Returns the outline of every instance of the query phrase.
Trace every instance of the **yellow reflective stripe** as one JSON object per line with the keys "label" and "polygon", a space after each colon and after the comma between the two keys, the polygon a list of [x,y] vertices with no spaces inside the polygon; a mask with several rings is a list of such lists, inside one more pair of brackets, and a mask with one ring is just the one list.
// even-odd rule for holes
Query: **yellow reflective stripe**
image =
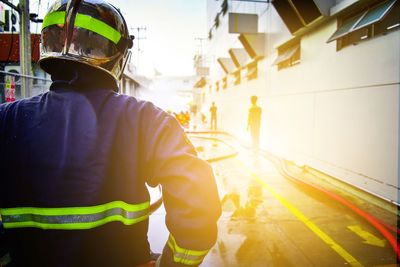
{"label": "yellow reflective stripe", "polygon": [[2,221],[4,228],[35,227],[45,229],[88,229],[96,227],[112,221],[119,221],[127,225],[131,225],[149,218],[149,213],[150,203],[148,202],[133,205],[120,201],[115,201],[106,204],[88,207],[44,208],[26,207],[18,208],[6,208],[0,209],[0,213],[2,217]]}
{"label": "yellow reflective stripe", "polygon": [[170,241],[172,241],[174,246],[175,250],[176,251],[180,253],[185,254],[197,256],[204,256],[210,251],[208,250],[198,251],[194,250],[184,249],[178,246],[176,242],[174,237],[170,233],[169,240]]}
{"label": "yellow reflective stripe", "polygon": [[65,11],[57,11],[59,12],[55,12],[47,14],[43,20],[42,26],[42,30],[47,27],[51,25],[59,24],[63,25],[65,23],[65,19],[66,13]]}
{"label": "yellow reflective stripe", "polygon": [[127,219],[120,215],[116,215],[105,218],[99,221],[94,222],[90,223],[77,223],[61,224],[39,223],[30,221],[26,222],[4,223],[3,221],[4,228],[16,228],[33,227],[37,228],[46,229],[70,230],[89,229],[97,227],[113,221],[119,221],[127,225],[131,225],[137,223],[146,219],[149,217],[149,213],[141,217],[133,219]]}
{"label": "yellow reflective stripe", "polygon": [[193,265],[201,263],[209,251],[209,250],[198,251],[194,250],[185,249],[178,246],[174,238],[171,233],[167,242],[173,253],[175,262],[189,265]]}
{"label": "yellow reflective stripe", "polygon": [[30,207],[12,208],[8,208],[4,209],[0,208],[0,215],[17,215],[24,214],[47,215],[81,215],[98,213],[103,212],[110,209],[117,208],[121,208],[127,211],[133,212],[142,210],[150,207],[150,203],[148,202],[143,203],[134,205],[128,204],[122,201],[116,201],[100,205],[87,207],[75,207],[53,208],[42,208]]}
{"label": "yellow reflective stripe", "polygon": [[118,43],[121,38],[121,34],[116,30],[107,24],[101,21],[89,16],[82,14],[77,14],[77,16],[75,22],[75,26],[83,28],[94,32],[110,40],[116,44]]}
{"label": "yellow reflective stripe", "polygon": [[[104,37],[117,44],[121,38],[121,34],[116,30],[114,28],[103,22],[90,16],[78,13],[76,17],[74,26],[86,29],[94,32]],[[59,11],[57,12],[50,13],[45,16],[43,21],[42,30],[46,27],[57,24],[64,24],[65,20],[66,12],[64,11]]]}

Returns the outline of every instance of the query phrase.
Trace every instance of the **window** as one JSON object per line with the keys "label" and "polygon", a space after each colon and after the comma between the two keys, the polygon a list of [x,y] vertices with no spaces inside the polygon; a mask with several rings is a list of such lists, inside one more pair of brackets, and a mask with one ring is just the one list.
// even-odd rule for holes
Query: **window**
{"label": "window", "polygon": [[233,62],[234,63],[236,68],[240,68],[246,65],[246,64],[249,60],[249,56],[244,48],[233,48],[228,50],[229,53]]}
{"label": "window", "polygon": [[256,79],[258,76],[258,70],[257,61],[255,61],[247,65],[247,78],[248,82],[250,80]]}
{"label": "window", "polygon": [[339,19],[339,26],[335,33],[328,39],[328,43],[335,40],[337,41],[337,51],[352,44],[356,44],[359,42],[376,37],[382,34],[385,34],[392,31],[398,30],[400,25],[400,1],[396,0],[391,0],[382,2],[358,13],[346,18]]}
{"label": "window", "polygon": [[273,63],[273,65],[277,65],[279,70],[286,68],[288,68],[292,66],[300,63],[300,39],[297,39],[279,47],[278,50],[278,56]]}
{"label": "window", "polygon": [[222,89],[227,89],[227,77],[225,76],[222,80]]}
{"label": "window", "polygon": [[365,15],[365,12],[363,13],[351,18],[344,21],[341,27],[339,27],[335,33],[329,38],[327,42],[330,42],[344,36],[349,33],[353,26],[354,25]]}
{"label": "window", "polygon": [[[33,76],[38,77],[40,77],[40,73],[37,73],[39,72],[35,69],[33,69]],[[35,85],[39,83],[39,80],[37,79],[33,79],[33,84]]]}
{"label": "window", "polygon": [[241,83],[241,75],[240,68],[238,71],[237,69],[234,73],[233,71],[234,79],[234,85],[237,85]]}

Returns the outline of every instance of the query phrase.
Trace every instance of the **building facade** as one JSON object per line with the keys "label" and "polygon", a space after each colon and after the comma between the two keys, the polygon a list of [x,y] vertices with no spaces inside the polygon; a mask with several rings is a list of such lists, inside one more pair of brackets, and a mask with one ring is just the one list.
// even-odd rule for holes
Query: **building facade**
{"label": "building facade", "polygon": [[119,93],[132,96],[139,97],[145,92],[148,91],[151,83],[151,80],[150,80],[144,76],[141,76],[137,74],[136,67],[131,63],[130,63],[125,67],[124,72],[119,83]]}
{"label": "building facade", "polygon": [[399,144],[400,18],[400,1],[336,0],[307,0],[303,1],[285,0],[265,1],[207,0],[207,13],[209,33],[206,57],[210,73],[200,95],[205,96],[202,104],[209,107],[214,100],[219,110],[219,127],[240,137],[250,139],[246,127],[250,97],[256,94],[259,99],[258,104],[262,107],[261,138],[261,147],[273,153],[302,165],[306,164],[389,201],[398,203],[399,184],[398,180]]}

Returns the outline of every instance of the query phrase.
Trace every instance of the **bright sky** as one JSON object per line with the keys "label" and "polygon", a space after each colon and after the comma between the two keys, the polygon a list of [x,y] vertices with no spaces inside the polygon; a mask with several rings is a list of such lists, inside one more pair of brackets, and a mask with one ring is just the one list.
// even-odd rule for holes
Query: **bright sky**
{"label": "bright sky", "polygon": [[[146,39],[135,40],[132,50],[133,54],[132,62],[136,64],[139,60],[139,65],[138,69],[139,73],[150,76],[154,75],[155,70],[166,76],[184,76],[193,74],[193,58],[195,54],[200,48],[200,42],[194,38],[204,38],[207,36],[206,21],[206,0],[110,0],[108,1],[121,10],[130,28],[145,27],[147,30],[140,30],[139,38],[144,38]],[[43,18],[46,9],[53,0],[31,0],[31,13],[37,13],[39,9],[39,17]],[[137,38],[137,30],[129,30]],[[138,56],[138,41],[140,48],[139,59]],[[31,31],[35,31],[34,27]]]}

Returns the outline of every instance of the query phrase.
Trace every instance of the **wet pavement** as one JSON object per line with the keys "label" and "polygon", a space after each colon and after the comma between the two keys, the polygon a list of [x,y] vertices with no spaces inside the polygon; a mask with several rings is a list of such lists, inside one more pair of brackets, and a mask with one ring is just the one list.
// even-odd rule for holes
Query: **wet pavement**
{"label": "wet pavement", "polygon": [[[217,242],[200,266],[396,266],[397,259],[395,252],[389,243],[376,228],[342,204],[313,189],[293,182],[282,176],[274,162],[261,155],[256,156],[253,152],[242,147],[232,139],[218,135],[209,136],[205,139],[195,135],[189,136],[202,158],[209,159],[231,154],[233,149],[239,153],[236,157],[222,160],[212,163],[216,176],[223,212],[218,224],[219,230]],[[150,216],[149,240],[153,251],[160,253],[169,235],[164,223],[165,211],[162,207]],[[360,201],[354,196],[350,196],[354,202],[367,207],[368,211],[396,227],[397,216],[388,211],[364,201]],[[215,136],[221,140],[208,139]],[[331,186],[330,190],[336,190]]]}

